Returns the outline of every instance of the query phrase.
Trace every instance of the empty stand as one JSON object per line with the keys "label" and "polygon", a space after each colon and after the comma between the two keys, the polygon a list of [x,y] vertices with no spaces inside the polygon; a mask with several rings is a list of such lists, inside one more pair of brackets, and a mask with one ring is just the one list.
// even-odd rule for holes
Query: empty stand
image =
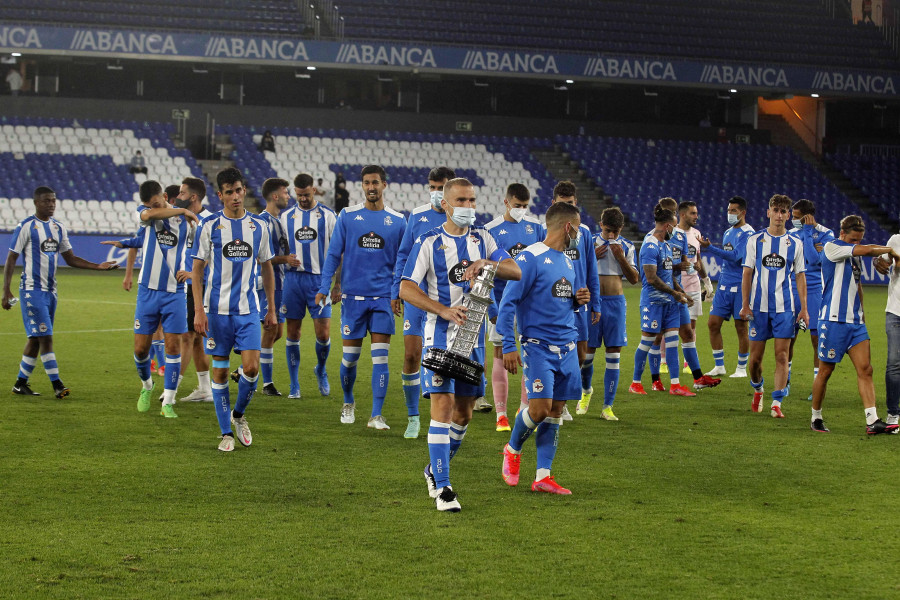
{"label": "empty stand", "polygon": [[900,198],[900,159],[896,156],[879,156],[848,154],[835,154],[827,157],[829,162],[844,173],[871,201],[893,219],[896,219],[900,210],[897,199]]}

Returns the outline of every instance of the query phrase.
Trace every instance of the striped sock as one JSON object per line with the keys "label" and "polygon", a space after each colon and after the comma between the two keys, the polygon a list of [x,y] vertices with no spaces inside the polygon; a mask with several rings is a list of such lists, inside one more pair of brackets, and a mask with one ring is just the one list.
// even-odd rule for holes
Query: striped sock
{"label": "striped sock", "polygon": [[331,342],[329,338],[323,341],[316,339],[315,344],[315,351],[317,359],[317,365],[320,371],[325,367],[330,351]]}
{"label": "striped sock", "polygon": [[606,352],[606,368],[604,376],[604,405],[612,407],[619,382],[620,369],[620,352],[612,353]]}
{"label": "striped sock", "polygon": [[408,416],[415,416],[419,415],[419,402],[421,383],[420,371],[413,374],[401,373],[401,377],[405,403],[407,408]]}
{"label": "striped sock", "polygon": [[23,355],[20,364],[20,369],[18,377],[27,381],[30,377],[35,367],[36,363],[36,358]]}
{"label": "striped sock", "polygon": [[531,419],[528,409],[519,412],[515,420],[508,445],[511,451],[515,453],[520,453],[525,442],[534,432],[538,425]]}
{"label": "striped sock", "polygon": [[272,346],[267,348],[263,347],[260,351],[260,369],[264,385],[269,384],[273,382],[273,362],[274,354]]}
{"label": "striped sock", "polygon": [[242,417],[257,388],[259,375],[258,374],[251,378],[242,373],[238,385],[238,394],[234,409],[235,416]]}
{"label": "striped sock", "polygon": [[703,375],[700,365],[699,356],[696,347],[696,341],[692,342],[682,342],[682,352],[695,380],[700,379]]}
{"label": "striped sock", "polygon": [[587,353],[584,360],[581,365],[581,374],[582,388],[583,392],[587,392],[591,387],[594,368],[593,362],[595,354],[591,353]]}
{"label": "striped sock", "polygon": [[230,395],[228,383],[221,383],[211,382],[212,392],[216,414],[222,435],[232,433],[231,428],[231,416]]}
{"label": "striped sock", "polygon": [[449,459],[452,460],[458,451],[466,434],[467,429],[467,425],[461,425],[451,422],[449,431],[450,441]]}
{"label": "striped sock", "polygon": [[166,354],[165,361],[163,404],[174,404],[177,387],[180,380],[181,358],[181,354],[172,355]]}
{"label": "striped sock", "polygon": [[725,353],[724,349],[713,349],[712,352],[715,366],[724,368]]}
{"label": "striped sock", "polygon": [[561,418],[548,417],[537,426],[535,438],[537,459],[537,472],[535,481],[538,481],[550,475],[553,461],[558,445],[558,434],[561,421]]}
{"label": "striped sock", "polygon": [[45,371],[51,381],[54,382],[59,380],[59,373],[55,353],[51,352],[50,353],[42,354],[41,359]]}
{"label": "striped sock", "polygon": [[660,345],[654,343],[649,352],[650,373],[653,381],[656,381],[660,379],[661,362],[661,352]]}
{"label": "striped sock", "polygon": [[633,383],[640,383],[642,375],[647,359],[649,353],[653,344],[654,336],[642,336],[639,344],[635,352],[634,363],[634,368]]}
{"label": "striped sock", "polygon": [[388,363],[388,358],[390,343],[371,343],[371,353],[373,365],[372,378],[372,384],[373,403],[371,417],[382,415],[390,377]]}
{"label": "striped sock", "polygon": [[450,485],[449,477],[450,449],[450,424],[431,420],[427,437],[432,473],[435,479],[436,488],[440,490],[442,488]]}
{"label": "striped sock", "polygon": [[291,391],[293,392],[299,390],[299,372],[300,354],[299,339],[296,340],[287,338],[286,341],[285,352],[286,350],[286,360],[289,374]]}
{"label": "striped sock", "polygon": [[746,370],[749,358],[749,353],[740,353],[739,351],[738,356],[737,368]]}
{"label": "striped sock", "polygon": [[670,385],[680,385],[679,370],[677,367],[680,363],[678,349],[678,341],[679,337],[677,331],[670,331],[665,336],[665,348],[667,363],[670,367],[669,375],[670,375]]}
{"label": "striped sock", "polygon": [[343,349],[343,355],[340,370],[341,383],[344,399],[344,403],[354,404],[353,390],[357,373],[357,365],[362,347],[345,346]]}

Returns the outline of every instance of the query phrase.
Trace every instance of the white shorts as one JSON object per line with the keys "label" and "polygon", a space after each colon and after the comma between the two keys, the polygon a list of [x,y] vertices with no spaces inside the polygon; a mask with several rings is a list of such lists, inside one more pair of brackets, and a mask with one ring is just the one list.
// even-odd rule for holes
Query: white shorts
{"label": "white shorts", "polygon": [[692,320],[696,320],[700,316],[703,314],[702,310],[701,291],[695,292],[686,292],[687,295],[692,298],[694,302],[692,306],[689,307],[689,313]]}
{"label": "white shorts", "polygon": [[[497,333],[495,324],[491,323],[490,319],[486,319],[487,334],[487,338],[490,342],[496,346],[502,345],[502,337]],[[514,317],[514,333],[517,339],[518,338],[517,325],[517,321]]]}

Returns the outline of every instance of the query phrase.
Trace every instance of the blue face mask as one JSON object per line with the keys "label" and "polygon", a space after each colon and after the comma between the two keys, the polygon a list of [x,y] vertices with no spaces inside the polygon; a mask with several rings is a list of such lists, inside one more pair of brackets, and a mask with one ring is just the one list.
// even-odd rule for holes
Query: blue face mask
{"label": "blue face mask", "polygon": [[734,225],[738,223],[739,219],[738,215],[731,214],[727,214],[727,221],[730,225]]}
{"label": "blue face mask", "polygon": [[568,236],[568,231],[567,234],[568,242],[567,249],[572,250],[577,249],[580,243],[581,235],[580,229],[574,238]]}
{"label": "blue face mask", "polygon": [[798,229],[802,229],[803,225],[802,221],[801,220],[793,219],[792,222],[794,228]]}
{"label": "blue face mask", "polygon": [[475,208],[458,206],[453,209],[453,213],[450,217],[451,221],[459,227],[464,228],[474,226],[476,217]]}
{"label": "blue face mask", "polygon": [[433,206],[438,210],[442,210],[441,206],[441,202],[443,198],[443,191],[430,191],[430,200]]}

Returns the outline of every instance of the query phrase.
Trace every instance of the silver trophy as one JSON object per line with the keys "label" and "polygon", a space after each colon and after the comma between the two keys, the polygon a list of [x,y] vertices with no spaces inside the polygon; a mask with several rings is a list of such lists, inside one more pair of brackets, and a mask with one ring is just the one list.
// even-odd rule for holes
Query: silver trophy
{"label": "silver trophy", "polygon": [[477,386],[481,381],[484,366],[469,358],[478,338],[488,307],[492,302],[490,295],[497,266],[492,264],[482,268],[472,284],[470,293],[464,297],[462,306],[467,308],[464,323],[457,328],[447,350],[440,348],[429,348],[422,362],[424,367],[444,377],[458,379]]}

